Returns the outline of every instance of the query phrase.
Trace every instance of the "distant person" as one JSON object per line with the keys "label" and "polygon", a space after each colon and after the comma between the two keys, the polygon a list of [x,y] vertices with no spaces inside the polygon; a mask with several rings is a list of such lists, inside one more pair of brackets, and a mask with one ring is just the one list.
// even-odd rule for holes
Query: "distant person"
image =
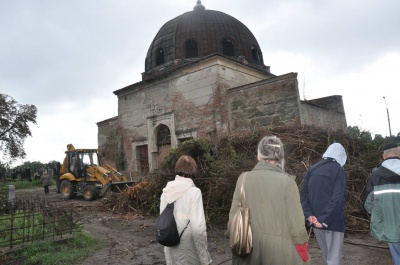
{"label": "distant person", "polygon": [[325,264],[330,265],[338,265],[342,264],[342,251],[344,238],[345,226],[346,181],[347,177],[343,167],[347,159],[346,151],[342,145],[338,143],[331,144],[323,155],[323,159],[316,163],[309,169],[304,177],[304,182],[300,192],[302,205],[305,217],[309,224],[313,229],[319,246],[322,252]]}
{"label": "distant person", "polygon": [[43,171],[43,174],[41,178],[41,181],[43,184],[45,195],[48,195],[49,191],[50,180],[50,176],[47,173],[47,171]]}
{"label": "distant person", "polygon": [[400,265],[400,179],[400,147],[394,143],[389,143],[383,147],[383,157],[384,161],[373,171],[366,188],[364,206],[370,215],[371,213],[370,234],[379,240],[388,242],[389,247],[393,262],[396,265]]}
{"label": "distant person", "polygon": [[275,136],[266,136],[258,143],[257,156],[258,162],[252,170],[246,173],[242,173],[238,178],[229,215],[228,229],[227,234],[229,234],[229,230],[230,224],[239,206],[240,196],[240,192],[244,174],[247,174],[244,185],[246,207],[250,208],[250,219],[253,235],[253,248],[250,254],[240,257],[233,254],[232,260],[232,264],[239,265],[239,264],[258,265],[270,264],[277,265],[292,265],[309,263],[308,250],[308,238],[304,223],[304,216],[300,202],[299,190],[294,177],[284,172],[284,147],[280,139]]}
{"label": "distant person", "polygon": [[195,176],[197,168],[197,164],[192,157],[184,155],[177,160],[175,167],[175,180],[168,182],[162,193],[160,203],[160,214],[164,210],[169,203],[174,203],[174,214],[179,234],[187,226],[183,233],[179,244],[172,247],[164,247],[165,258],[167,265],[209,265],[212,261],[210,255],[207,249],[208,248],[205,216],[203,206],[202,194],[199,188],[196,187],[192,180]]}

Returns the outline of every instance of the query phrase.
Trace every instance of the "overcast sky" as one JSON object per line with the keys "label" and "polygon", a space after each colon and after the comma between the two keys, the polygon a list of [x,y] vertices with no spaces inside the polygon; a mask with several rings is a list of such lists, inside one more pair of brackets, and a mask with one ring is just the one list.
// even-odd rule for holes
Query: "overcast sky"
{"label": "overcast sky", "polygon": [[[112,92],[141,80],[147,50],[158,31],[166,22],[192,9],[196,5],[196,0],[107,0],[39,0],[0,0],[0,93],[7,94],[22,104],[34,104],[38,109],[37,125],[31,125],[32,135],[25,142],[27,157],[24,161],[35,161],[48,162],[53,159],[62,162],[67,143],[71,143],[80,148],[97,148],[97,122],[117,116],[117,98]],[[333,95],[342,95],[348,124],[376,134],[389,135],[388,117],[384,97],[389,111],[392,135],[400,132],[400,6],[400,0],[251,0],[203,0],[202,4],[208,9],[221,11],[234,17],[246,25],[256,37],[263,53],[264,62],[276,76],[294,71],[298,73],[299,88],[302,99],[310,99]]]}

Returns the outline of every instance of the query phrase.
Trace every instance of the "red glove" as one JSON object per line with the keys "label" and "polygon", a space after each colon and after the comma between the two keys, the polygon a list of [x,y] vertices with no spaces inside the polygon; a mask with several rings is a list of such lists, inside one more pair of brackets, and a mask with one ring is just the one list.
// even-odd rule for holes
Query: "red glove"
{"label": "red glove", "polygon": [[307,251],[308,245],[307,241],[306,243],[305,243],[301,245],[296,244],[295,246],[298,253],[304,262],[307,262],[309,258],[308,257],[308,253]]}

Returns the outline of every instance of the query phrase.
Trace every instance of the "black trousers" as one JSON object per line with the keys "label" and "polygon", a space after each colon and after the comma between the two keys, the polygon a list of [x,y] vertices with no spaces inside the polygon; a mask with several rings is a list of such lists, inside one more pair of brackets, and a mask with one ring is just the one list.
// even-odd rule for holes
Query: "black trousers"
{"label": "black trousers", "polygon": [[49,187],[48,186],[44,186],[44,191],[46,196],[49,192]]}

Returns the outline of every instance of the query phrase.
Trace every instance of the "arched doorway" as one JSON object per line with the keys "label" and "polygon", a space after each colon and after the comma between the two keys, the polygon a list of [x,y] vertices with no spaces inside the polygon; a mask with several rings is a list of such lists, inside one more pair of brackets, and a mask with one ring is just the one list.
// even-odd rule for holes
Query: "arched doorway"
{"label": "arched doorway", "polygon": [[157,135],[156,140],[157,138],[158,156],[158,161],[159,163],[163,161],[166,155],[167,155],[171,148],[171,133],[169,127],[163,124],[160,124],[157,129]]}

